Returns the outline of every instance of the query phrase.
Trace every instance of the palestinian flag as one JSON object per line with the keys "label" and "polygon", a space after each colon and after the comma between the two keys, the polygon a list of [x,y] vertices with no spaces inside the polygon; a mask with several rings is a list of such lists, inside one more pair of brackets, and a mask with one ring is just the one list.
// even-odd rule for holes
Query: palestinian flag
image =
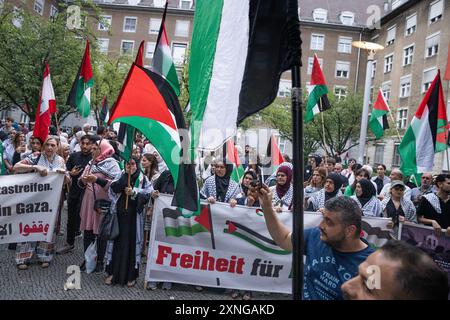
{"label": "palestinian flag", "polygon": [[94,85],[92,68],[91,66],[89,48],[89,41],[87,40],[85,51],[79,70],[71,89],[68,99],[67,104],[71,106],[79,112],[81,116],[85,118],[90,115],[91,95],[91,89]]}
{"label": "palestinian flag", "polygon": [[50,72],[48,63],[46,63],[45,68],[43,74],[43,81],[42,86],[41,93],[36,111],[35,124],[33,132],[33,136],[40,138],[44,143],[49,133],[49,127],[51,123],[51,115],[56,112],[56,103],[55,96],[51,80]]}
{"label": "palestinian flag", "polygon": [[241,179],[242,178],[244,174],[244,170],[240,162],[239,156],[236,148],[233,142],[233,139],[230,139],[224,144],[223,149],[223,158],[226,159],[226,163],[233,164],[233,170],[231,175],[230,178],[234,181],[239,184]]}
{"label": "palestinian flag", "polygon": [[4,150],[3,145],[1,139],[0,142],[0,175],[2,175],[6,174],[6,168],[4,162]]}
{"label": "palestinian flag", "polygon": [[135,63],[139,66],[143,67],[144,65],[143,61],[144,53],[144,46],[145,42],[143,41],[141,41],[137,54],[135,59]]}
{"label": "palestinian flag", "polygon": [[156,44],[152,62],[152,70],[165,78],[169,83],[171,85],[177,96],[179,96],[180,92],[180,86],[174,63],[172,57],[170,46],[165,27],[165,20],[167,9],[168,2],[166,2],[165,9],[163,15],[159,32]]}
{"label": "palestinian flag", "polygon": [[376,139],[380,139],[383,135],[385,130],[389,128],[388,122],[387,115],[390,111],[389,107],[380,87],[378,94],[377,100],[373,106],[373,108],[369,122],[369,125],[375,135]]}
{"label": "palestinian flag", "polygon": [[109,119],[109,109],[108,105],[107,98],[105,95],[104,98],[102,100],[102,107],[100,112],[99,117],[100,120],[103,125],[107,123]]}
{"label": "palestinian flag", "polygon": [[[197,0],[194,21],[189,70],[189,82],[192,117],[191,134],[192,143],[191,152],[195,152],[197,146],[204,149],[214,150],[222,146],[225,141],[236,134],[236,125],[246,118],[271,104],[277,96],[279,83],[281,74],[295,65],[300,65],[299,53],[300,47],[300,34],[298,22],[298,7],[297,0],[269,0],[265,1],[255,0]],[[214,132],[214,140],[211,132]]]}
{"label": "palestinian flag", "polygon": [[433,168],[435,152],[436,153],[446,150],[447,134],[447,119],[446,108],[440,75],[440,70],[436,76],[418,108],[405,134],[399,147],[399,153],[402,160],[402,163],[400,168],[405,175],[409,175],[418,173],[431,172]]}
{"label": "palestinian flag", "polygon": [[304,122],[307,123],[313,120],[315,115],[328,109],[332,107],[331,106],[327,96],[328,90],[325,79],[318,60],[317,55],[314,55],[314,59],[312,71],[310,84],[307,88],[309,96],[308,97]]}
{"label": "palestinian flag", "polygon": [[201,211],[199,216],[184,217],[181,212],[181,211],[168,208],[163,208],[163,215],[165,232],[166,236],[172,236],[176,237],[187,236],[192,236],[198,233],[203,232],[211,232],[210,213],[209,206],[204,206]]}
{"label": "palestinian flag", "polygon": [[256,247],[266,252],[279,255],[288,255],[292,253],[287,251],[280,248],[272,239],[268,238],[261,234],[247,227],[235,222],[228,220],[226,223],[228,227],[223,230],[223,232],[239,238]]}
{"label": "palestinian flag", "polygon": [[276,140],[275,135],[272,135],[270,139],[268,144],[266,153],[267,155],[271,160],[269,164],[272,168],[272,172],[275,172],[279,165],[284,162],[284,159],[278,146]]}
{"label": "palestinian flag", "polygon": [[182,161],[182,151],[181,139],[179,130],[186,128],[183,115],[176,95],[172,88],[165,79],[156,73],[138,66],[134,63],[131,68],[111,113],[109,124],[120,122],[139,129],[161,155],[172,175],[175,185],[175,193],[172,204],[197,213],[199,206],[199,196],[195,172],[195,165],[187,161]]}
{"label": "palestinian flag", "polygon": [[118,147],[120,153],[120,157],[127,161],[131,158],[133,147],[135,135],[135,128],[130,125],[125,124],[127,123],[120,122],[120,125],[117,137]]}

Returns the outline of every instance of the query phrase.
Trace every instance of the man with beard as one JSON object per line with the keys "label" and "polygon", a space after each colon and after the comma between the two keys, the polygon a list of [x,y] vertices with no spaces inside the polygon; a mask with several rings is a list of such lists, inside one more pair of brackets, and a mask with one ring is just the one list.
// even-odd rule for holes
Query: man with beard
{"label": "man with beard", "polygon": [[80,140],[80,145],[81,151],[75,152],[70,155],[66,165],[72,179],[72,181],[68,195],[67,202],[68,212],[66,245],[58,250],[57,249],[57,254],[64,254],[73,250],[74,246],[75,236],[80,233],[79,229],[80,225],[80,205],[82,201],[83,194],[81,189],[78,184],[78,180],[86,166],[92,158],[91,151],[92,144],[94,141],[94,137],[89,135],[84,135]]}
{"label": "man with beard", "polygon": [[450,174],[441,174],[436,177],[435,182],[438,192],[436,193],[431,193],[424,195],[417,211],[418,220],[422,223],[433,227],[437,236],[440,236],[442,228],[446,230],[446,235],[450,237],[450,200],[449,202],[450,194]]}
{"label": "man with beard", "polygon": [[[358,274],[358,266],[374,251],[368,244],[366,240],[360,238],[361,230],[361,210],[354,200],[343,196],[339,196],[326,201],[323,213],[323,219],[318,227],[304,230],[304,254],[306,258],[304,269],[304,277],[303,300],[340,300],[344,298],[341,289],[342,284]],[[267,227],[274,241],[284,250],[292,251],[292,234],[288,228],[280,222],[272,206],[272,192],[264,185],[258,193],[259,199],[262,206]]]}

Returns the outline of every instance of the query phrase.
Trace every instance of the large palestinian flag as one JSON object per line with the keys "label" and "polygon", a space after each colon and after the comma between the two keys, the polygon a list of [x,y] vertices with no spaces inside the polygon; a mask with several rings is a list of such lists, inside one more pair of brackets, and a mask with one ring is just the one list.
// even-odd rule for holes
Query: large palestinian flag
{"label": "large palestinian flag", "polygon": [[242,177],[243,177],[244,173],[244,169],[241,164],[240,162],[239,155],[233,141],[233,139],[230,139],[224,144],[223,149],[223,155],[225,160],[226,158],[226,163],[231,164],[233,164],[233,170],[230,177],[232,180],[239,184]]}
{"label": "large palestinian flag", "polygon": [[380,139],[384,134],[384,130],[389,128],[387,117],[387,115],[390,111],[389,107],[380,87],[378,94],[377,100],[373,106],[373,108],[369,122],[369,125],[375,135],[376,139]]}
{"label": "large palestinian flag", "polygon": [[446,143],[447,117],[443,91],[440,76],[440,70],[436,76],[418,108],[412,121],[405,134],[399,147],[399,152],[402,162],[400,169],[405,175],[409,175],[418,173],[431,172],[433,168],[435,152],[436,153],[446,150]]}
{"label": "large palestinian flag", "polygon": [[172,204],[190,211],[198,211],[199,199],[194,165],[186,161],[182,162],[182,148],[179,130],[186,128],[182,112],[176,95],[172,88],[164,78],[154,72],[133,64],[130,70],[110,116],[109,125],[115,122],[122,122],[140,130],[157,150],[167,165],[173,177],[175,185],[175,194]]}
{"label": "large palestinian flag", "polygon": [[180,92],[180,87],[174,63],[172,57],[170,46],[165,27],[165,19],[167,10],[168,2],[166,2],[165,9],[163,15],[159,32],[156,44],[152,62],[152,70],[157,73],[164,77],[169,83],[171,85],[177,96],[179,96]]}
{"label": "large palestinian flag", "polygon": [[192,117],[191,126],[192,152],[197,147],[212,150],[219,148],[227,139],[235,135],[237,123],[266,107],[276,98],[281,74],[295,65],[300,65],[299,53],[300,47],[300,34],[298,22],[298,7],[297,0],[197,0],[194,21],[189,70],[189,82]]}
{"label": "large palestinian flag", "polygon": [[85,118],[90,115],[91,95],[91,89],[94,85],[92,68],[90,61],[89,45],[89,41],[87,40],[85,51],[79,70],[71,89],[68,99],[67,104],[71,106],[78,111],[81,116]]}
{"label": "large palestinian flag", "polygon": [[270,160],[270,163],[267,165],[272,167],[272,171],[270,172],[275,172],[279,165],[284,162],[284,159],[282,154],[277,144],[276,140],[275,135],[272,135],[270,139],[268,144],[266,154],[267,152],[267,156]]}
{"label": "large palestinian flag", "polygon": [[328,90],[326,83],[325,78],[321,69],[318,59],[316,55],[314,55],[314,58],[310,84],[307,88],[309,96],[307,101],[306,112],[304,120],[305,123],[309,122],[313,120],[315,115],[328,109],[331,107],[327,96]]}

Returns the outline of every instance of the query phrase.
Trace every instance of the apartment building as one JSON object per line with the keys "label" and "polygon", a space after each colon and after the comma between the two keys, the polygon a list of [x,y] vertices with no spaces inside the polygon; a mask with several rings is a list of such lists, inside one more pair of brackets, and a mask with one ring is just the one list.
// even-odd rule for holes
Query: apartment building
{"label": "apartment building", "polygon": [[[382,45],[386,48],[377,53],[373,73],[373,84],[374,96],[381,87],[385,97],[388,101],[393,117],[390,122],[390,127],[398,129],[398,134],[402,138],[412,119],[425,93],[440,68],[443,75],[447,64],[447,59],[450,34],[450,0],[411,0],[407,1],[393,1],[391,11],[381,19],[381,28],[374,31],[370,40]],[[383,163],[390,167],[400,167],[401,161],[398,152],[399,140],[397,134],[391,137],[386,137],[380,141],[368,144],[366,151],[366,156],[370,164]],[[435,171],[447,170],[447,160],[443,158],[444,152],[435,156]],[[449,85],[448,81],[443,81],[444,95],[448,100]]]}

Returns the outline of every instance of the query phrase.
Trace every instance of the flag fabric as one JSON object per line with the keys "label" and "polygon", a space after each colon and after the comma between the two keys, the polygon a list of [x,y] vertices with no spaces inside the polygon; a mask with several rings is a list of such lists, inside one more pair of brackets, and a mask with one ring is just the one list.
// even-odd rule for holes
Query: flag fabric
{"label": "flag fabric", "polygon": [[373,106],[373,108],[369,122],[369,125],[375,135],[376,139],[380,139],[383,135],[385,130],[389,128],[388,122],[387,115],[390,111],[389,107],[380,87],[377,99]]}
{"label": "flag fabric", "polygon": [[279,165],[284,162],[284,159],[278,146],[276,140],[275,135],[272,135],[269,140],[266,153],[269,159],[270,158],[271,159],[269,165],[269,166],[273,167],[271,172],[275,172]]}
{"label": "flag fabric", "polygon": [[71,89],[68,99],[67,104],[71,106],[78,111],[83,118],[87,118],[90,114],[91,96],[91,89],[94,85],[92,68],[90,60],[89,45],[89,41],[87,40],[85,51],[79,70]]}
{"label": "flag fabric", "polygon": [[144,65],[143,59],[144,55],[144,47],[145,41],[141,41],[138,51],[138,52],[135,59],[135,63],[139,66],[143,67]]}
{"label": "flag fabric", "polygon": [[120,153],[120,157],[127,161],[131,158],[135,135],[135,128],[120,121],[120,125],[117,137],[118,147]]}
{"label": "flag fabric", "polygon": [[2,141],[0,139],[0,175],[2,175],[6,174],[6,168],[4,162],[4,150]]}
{"label": "flag fabric", "polygon": [[166,79],[172,87],[178,97],[180,94],[180,85],[178,79],[178,77],[172,57],[170,46],[165,27],[165,20],[167,9],[168,1],[166,3],[164,11],[158,36],[153,57],[152,64],[152,70],[160,75]]}
{"label": "flag fabric", "polygon": [[103,125],[107,123],[109,119],[109,109],[108,105],[107,98],[105,95],[104,98],[102,100],[102,106],[101,111],[99,117],[100,120]]}
{"label": "flag fabric", "polygon": [[450,42],[449,45],[448,54],[446,70],[443,78],[445,80],[450,80]]}
{"label": "flag fabric", "polygon": [[281,249],[272,239],[268,238],[261,234],[255,231],[250,228],[236,222],[228,220],[225,225],[229,226],[223,230],[223,232],[239,238],[256,247],[266,252],[274,254],[283,255],[288,255],[292,253]]}
{"label": "flag fabric", "polygon": [[168,208],[163,208],[163,215],[165,232],[166,236],[172,236],[176,237],[187,236],[192,236],[198,233],[203,232],[211,232],[210,213],[209,206],[204,206],[201,210],[200,215],[196,216],[186,217],[181,213],[181,211]]}
{"label": "flag fabric", "polygon": [[312,71],[310,84],[307,88],[309,96],[308,97],[304,122],[307,123],[313,120],[315,115],[328,109],[332,107],[331,106],[327,96],[328,90],[325,79],[318,60],[317,55],[314,55],[314,58]]}
{"label": "flag fabric", "polygon": [[296,65],[300,65],[300,34],[298,22],[298,7],[297,0],[270,0],[266,1],[252,0],[245,1],[239,0],[198,0],[196,3],[189,69],[189,82],[192,117],[191,122],[191,152],[195,152],[196,147],[212,150],[219,148],[226,140],[236,134],[236,126],[246,118],[271,104],[277,96],[281,73]]}
{"label": "flag fabric", "polygon": [[418,173],[431,172],[433,168],[435,152],[436,153],[446,150],[447,122],[447,117],[443,91],[439,70],[430,87],[426,93],[413,118],[405,134],[399,147],[399,152],[402,162],[400,169],[405,175],[409,175]]}
{"label": "flag fabric", "polygon": [[234,144],[233,139],[230,139],[224,144],[223,149],[223,158],[226,159],[226,163],[233,164],[233,170],[230,176],[230,178],[234,181],[239,184],[242,177],[243,177],[244,173],[244,169],[240,162],[239,156],[236,148]]}
{"label": "flag fabric", "polygon": [[49,131],[49,127],[51,123],[51,115],[56,112],[56,103],[55,96],[51,80],[50,72],[48,63],[46,63],[45,68],[43,74],[43,81],[42,86],[41,93],[36,111],[35,124],[33,134],[33,136],[40,138],[44,142],[48,135]]}
{"label": "flag fabric", "polygon": [[118,97],[110,117],[109,124],[120,122],[139,129],[159,153],[167,165],[173,177],[175,186],[175,193],[173,205],[195,212],[199,209],[199,196],[195,172],[195,165],[187,161],[181,161],[183,156],[179,129],[186,129],[182,111],[177,97],[171,86],[163,77],[152,71],[133,64]]}

